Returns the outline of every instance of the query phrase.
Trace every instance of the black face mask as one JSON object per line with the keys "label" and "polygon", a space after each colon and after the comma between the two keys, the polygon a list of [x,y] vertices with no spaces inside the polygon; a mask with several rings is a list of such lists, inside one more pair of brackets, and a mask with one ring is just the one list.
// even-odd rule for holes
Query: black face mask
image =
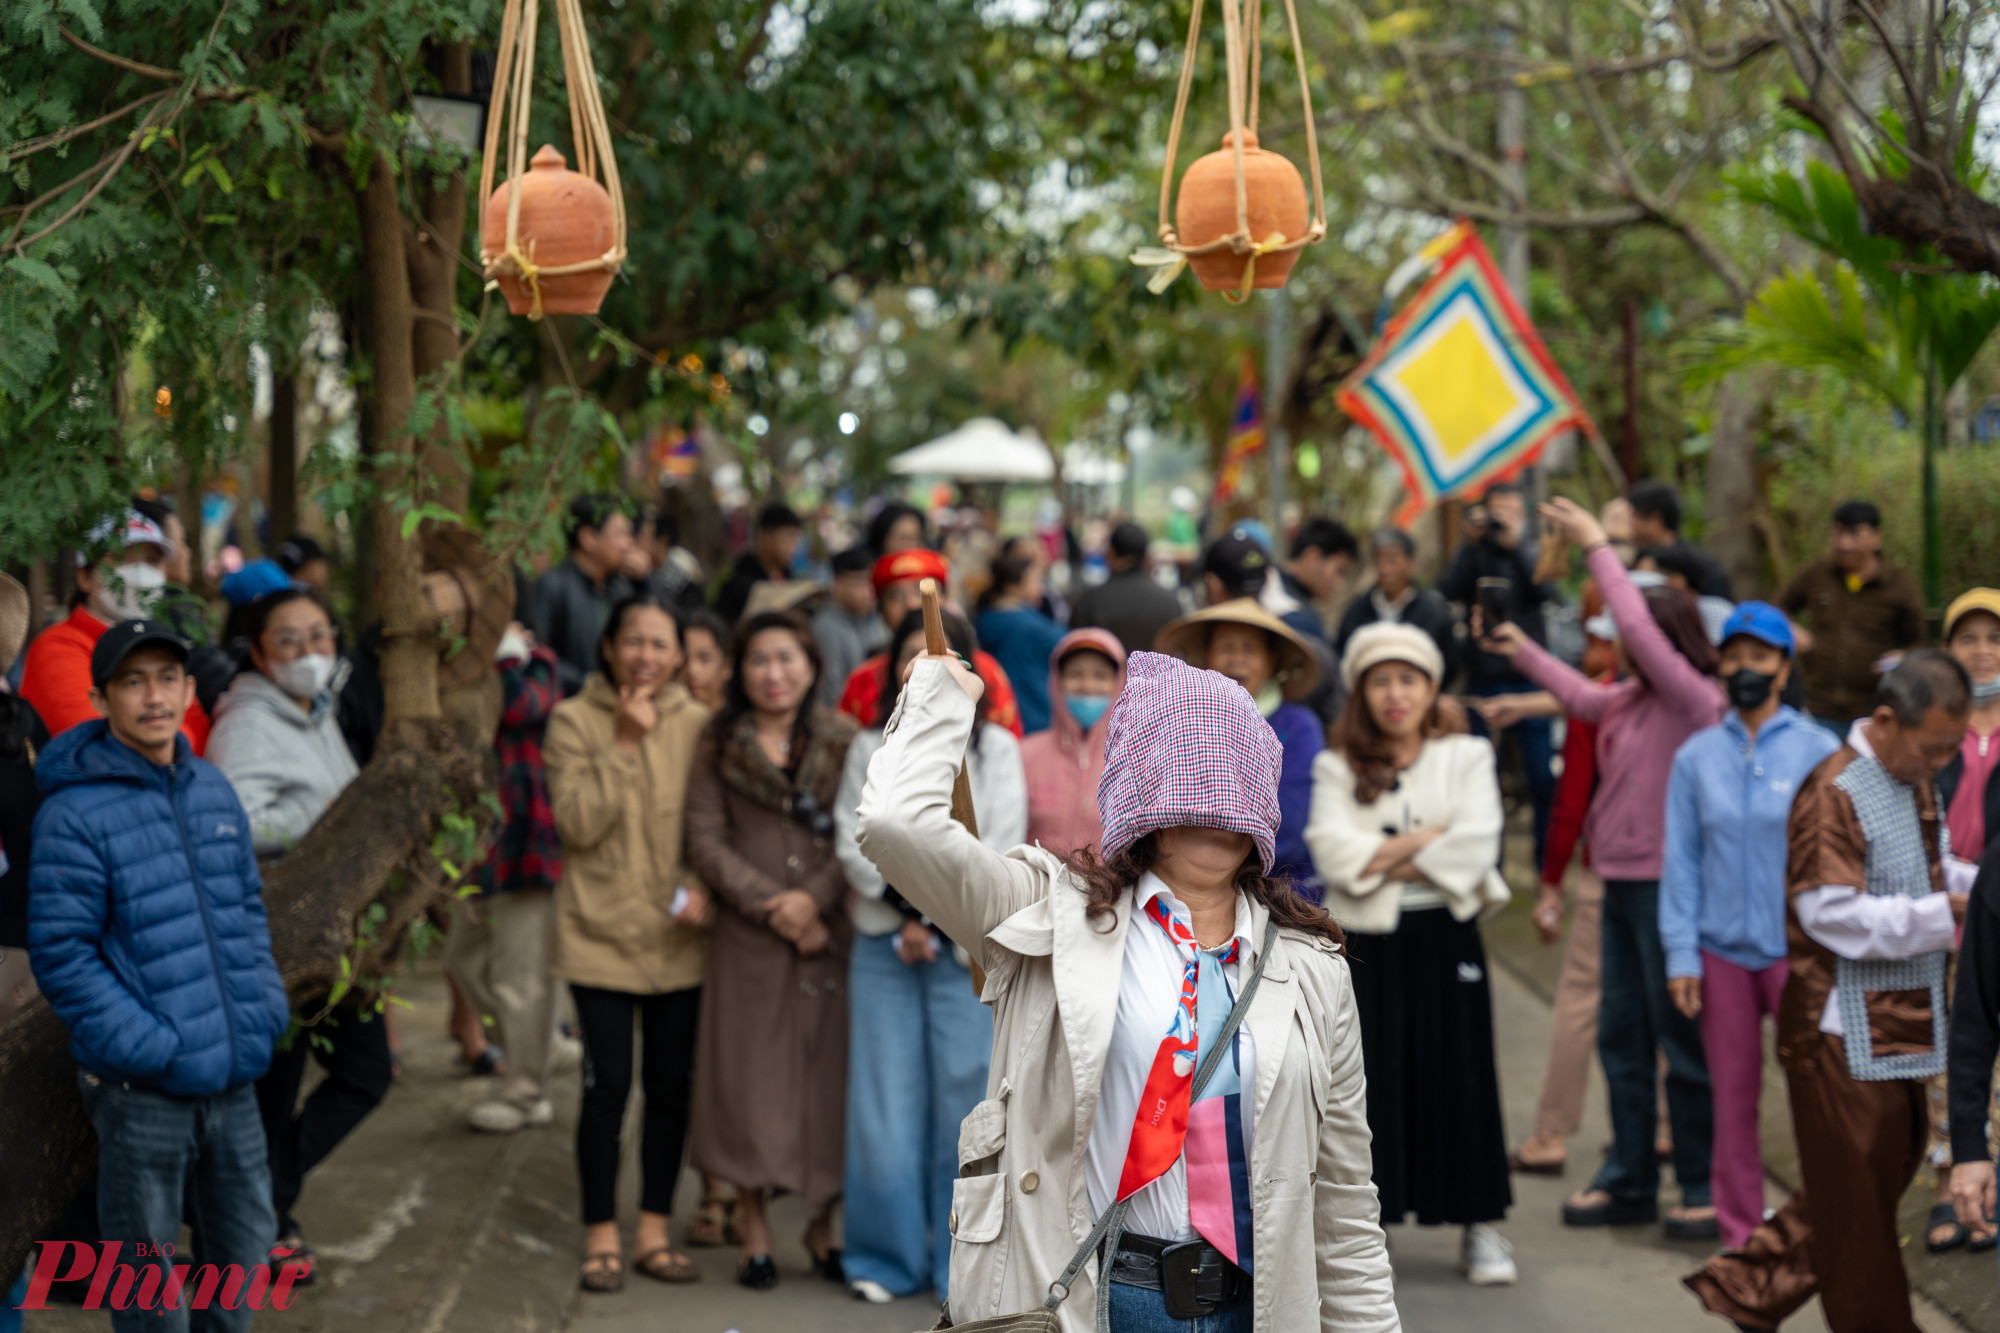
{"label": "black face mask", "polygon": [[1747,668],[1741,668],[1724,679],[1730,703],[1740,711],[1753,711],[1763,705],[1770,697],[1776,678],[1775,674],[1763,673]]}

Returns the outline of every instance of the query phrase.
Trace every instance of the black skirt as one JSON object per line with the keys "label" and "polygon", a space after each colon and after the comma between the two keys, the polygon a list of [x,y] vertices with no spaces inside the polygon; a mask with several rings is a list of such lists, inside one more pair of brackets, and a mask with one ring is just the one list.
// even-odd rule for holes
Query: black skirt
{"label": "black skirt", "polygon": [[1384,1224],[1404,1221],[1411,1212],[1423,1226],[1500,1221],[1512,1201],[1494,1050],[1492,1007],[1485,954],[1476,922],[1458,922],[1442,907],[1403,912],[1396,932],[1386,935],[1347,933],[1367,1079],[1367,1114],[1373,1137],[1373,1169]]}

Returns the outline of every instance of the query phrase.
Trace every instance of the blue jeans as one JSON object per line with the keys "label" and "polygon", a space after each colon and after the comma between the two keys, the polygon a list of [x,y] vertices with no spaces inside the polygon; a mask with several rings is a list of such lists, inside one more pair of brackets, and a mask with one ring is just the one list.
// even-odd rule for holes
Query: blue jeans
{"label": "blue jeans", "polygon": [[27,1297],[27,1278],[25,1271],[7,1292],[0,1294],[0,1333],[21,1333],[23,1318],[18,1308]]}
{"label": "blue jeans", "polygon": [[845,1145],[845,1222],[843,1268],[848,1281],[874,1281],[898,1296],[931,1287],[941,1301],[947,1296],[950,1241],[948,1226],[960,1124],[984,1095],[992,1043],[992,1017],[971,990],[970,973],[953,959],[949,944],[938,940],[938,961],[905,966],[895,954],[896,934],[857,937],[852,950],[849,1002],[850,1060]]}
{"label": "blue jeans", "polygon": [[[118,1260],[141,1272],[148,1266],[160,1268],[162,1285],[174,1264],[240,1265],[246,1277],[266,1264],[277,1235],[267,1150],[254,1084],[244,1084],[212,1097],[186,1100],[79,1071],[80,1093],[99,1140],[98,1208],[103,1240],[124,1243]],[[162,1312],[137,1308],[111,1311],[113,1333],[239,1333],[249,1329],[254,1312],[243,1300],[225,1311],[219,1290],[204,1311],[186,1308],[197,1287],[192,1274],[178,1308]],[[164,1257],[156,1251],[178,1239],[184,1213],[192,1231],[192,1254]]]}
{"label": "blue jeans", "polygon": [[1113,1333],[1251,1333],[1254,1325],[1254,1300],[1247,1300],[1225,1312],[1193,1320],[1172,1319],[1166,1312],[1164,1292],[1112,1281],[1109,1285],[1109,1325]]}
{"label": "blue jeans", "polygon": [[1598,1049],[1608,1088],[1614,1143],[1591,1185],[1623,1200],[1654,1200],[1659,1189],[1659,1166],[1656,1152],[1658,1051],[1664,1050],[1668,1059],[1667,1094],[1675,1175],[1686,1207],[1709,1205],[1713,1115],[1710,1085],[1698,1023],[1681,1014],[1668,999],[1664,952],[1658,931],[1658,886],[1656,881],[1607,881],[1602,908],[1601,997],[1598,1025]]}
{"label": "blue jeans", "polygon": [[[1517,722],[1507,729],[1519,748],[1531,801],[1534,855],[1534,868],[1539,872],[1544,856],[1546,834],[1555,787],[1552,718],[1529,718]],[[1469,693],[1479,697],[1536,692],[1537,686],[1524,682],[1520,684],[1469,685]],[[1498,748],[1503,738],[1492,736],[1482,715],[1475,710],[1468,710],[1474,734],[1491,738]]]}

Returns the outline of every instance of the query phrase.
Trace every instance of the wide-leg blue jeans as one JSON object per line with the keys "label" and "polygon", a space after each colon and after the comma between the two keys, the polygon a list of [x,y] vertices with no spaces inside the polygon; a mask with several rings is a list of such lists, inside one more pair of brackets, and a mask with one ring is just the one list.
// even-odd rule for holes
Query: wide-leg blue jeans
{"label": "wide-leg blue jeans", "polygon": [[846,1125],[844,1273],[849,1281],[870,1280],[899,1296],[931,1287],[942,1301],[947,1293],[951,1236],[947,1228],[961,1121],[985,1095],[992,1041],[991,1016],[972,991],[969,971],[954,960],[948,943],[938,940],[938,961],[906,966],[895,953],[896,934],[857,937],[850,960],[850,1063]]}

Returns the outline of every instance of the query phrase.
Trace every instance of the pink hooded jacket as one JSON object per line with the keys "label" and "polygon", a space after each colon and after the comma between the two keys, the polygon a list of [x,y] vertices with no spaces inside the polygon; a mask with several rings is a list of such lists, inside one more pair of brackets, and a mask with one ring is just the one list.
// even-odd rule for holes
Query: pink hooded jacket
{"label": "pink hooded jacket", "polygon": [[1107,655],[1119,670],[1114,699],[1124,689],[1126,654],[1118,639],[1107,630],[1087,627],[1067,633],[1051,652],[1049,670],[1050,728],[1026,737],[1021,746],[1028,791],[1027,841],[1064,857],[1085,846],[1097,847],[1103,835],[1096,794],[1104,768],[1110,710],[1085,734],[1070,711],[1061,685],[1059,664],[1070,651],[1085,647]]}

